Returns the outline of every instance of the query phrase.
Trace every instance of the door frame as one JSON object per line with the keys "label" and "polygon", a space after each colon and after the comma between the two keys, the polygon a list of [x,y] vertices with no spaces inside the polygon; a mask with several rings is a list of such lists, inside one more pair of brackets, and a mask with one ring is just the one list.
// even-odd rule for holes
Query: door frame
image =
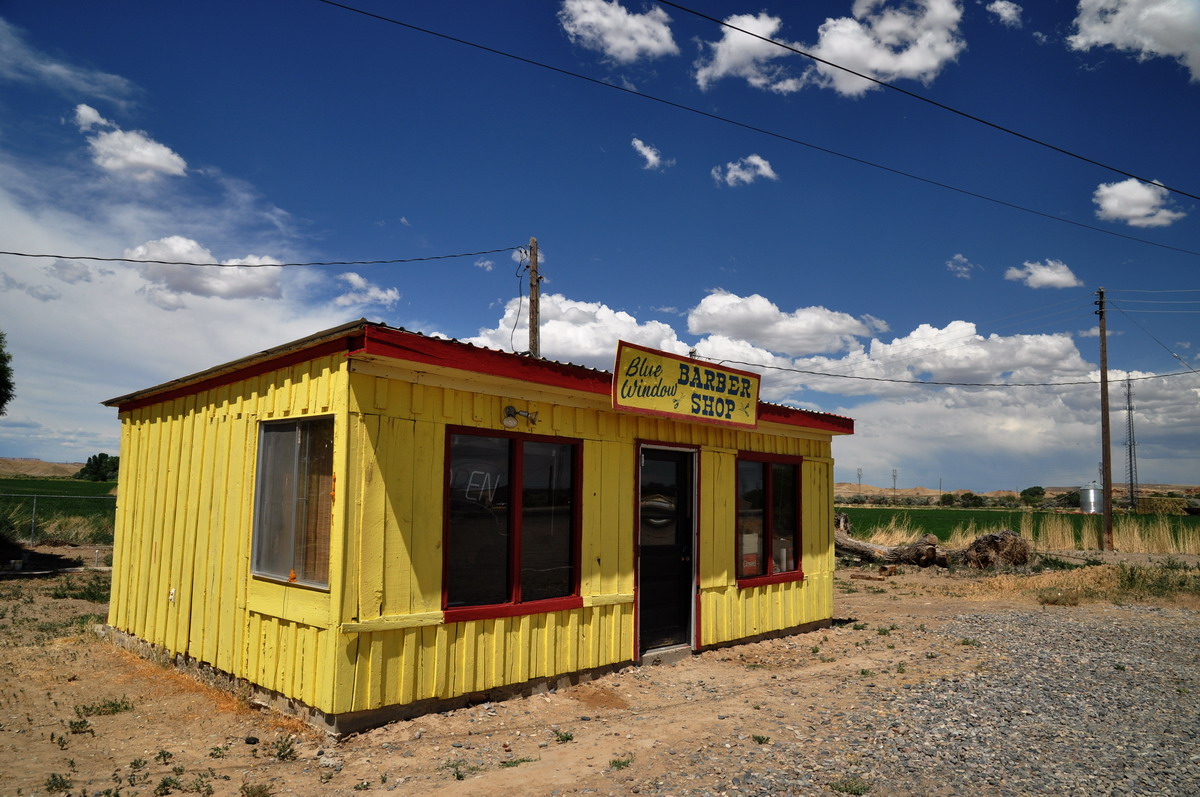
{"label": "door frame", "polygon": [[690,482],[689,488],[691,527],[691,553],[690,582],[687,588],[687,603],[689,610],[685,628],[686,638],[682,644],[695,651],[698,638],[698,593],[699,511],[699,447],[638,440],[635,448],[636,476],[633,494],[634,518],[633,552],[634,556],[634,648],[635,660],[640,661],[645,654],[658,649],[651,649],[643,652],[641,648],[641,601],[642,595],[641,570],[641,516],[640,507],[643,455],[645,451],[664,451],[688,455]]}

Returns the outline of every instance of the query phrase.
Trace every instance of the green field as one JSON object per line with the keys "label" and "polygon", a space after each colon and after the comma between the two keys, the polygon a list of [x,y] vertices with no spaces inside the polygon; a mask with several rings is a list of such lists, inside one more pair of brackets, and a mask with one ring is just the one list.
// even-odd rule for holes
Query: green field
{"label": "green field", "polygon": [[[71,542],[112,543],[116,501],[110,494],[116,486],[116,482],[96,482],[67,479],[11,478],[0,478],[0,536],[11,540],[28,541],[32,530],[35,541],[53,538]],[[36,498],[36,524],[32,521]]]}
{"label": "green field", "polygon": [[[989,509],[915,508],[859,508],[838,506],[837,511],[845,512],[849,516],[854,534],[869,534],[872,529],[896,525],[907,525],[924,534],[933,534],[943,541],[947,540],[956,528],[967,529],[973,522],[978,534],[1005,528],[1020,532],[1023,517],[1031,513],[1035,526],[1050,518],[1073,525],[1077,538],[1085,527],[1095,527],[1099,522],[1099,516],[1073,513],[1062,514],[1038,512],[1028,513],[1018,510]],[[1166,520],[1177,534],[1200,536],[1200,516],[1171,516]],[[1163,516],[1139,516],[1158,518]]]}

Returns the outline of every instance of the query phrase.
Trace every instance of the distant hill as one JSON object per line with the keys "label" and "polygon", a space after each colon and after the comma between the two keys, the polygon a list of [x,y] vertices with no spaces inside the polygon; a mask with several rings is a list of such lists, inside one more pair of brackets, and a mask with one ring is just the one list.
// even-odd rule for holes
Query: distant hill
{"label": "distant hill", "polygon": [[72,477],[83,467],[85,463],[64,463],[46,462],[38,459],[16,458],[0,458],[0,477],[11,476],[58,477]]}
{"label": "distant hill", "polygon": [[[865,484],[861,485],[851,482],[838,482],[834,484],[835,497],[842,498],[856,495],[871,496],[891,496],[893,491],[891,487],[878,487]],[[1200,486],[1144,483],[1139,485],[1139,494],[1176,492],[1182,495],[1200,495]],[[897,488],[894,493],[899,497],[937,497],[943,494],[936,490],[924,487]],[[1044,486],[1046,495],[1051,496],[1078,490],[1080,486]],[[1008,496],[1017,497],[1017,492],[1006,490],[978,493],[984,497],[995,498]],[[1112,487],[1115,494],[1120,495],[1125,485],[1116,481]],[[968,491],[964,490],[946,490],[945,492],[959,496]]]}

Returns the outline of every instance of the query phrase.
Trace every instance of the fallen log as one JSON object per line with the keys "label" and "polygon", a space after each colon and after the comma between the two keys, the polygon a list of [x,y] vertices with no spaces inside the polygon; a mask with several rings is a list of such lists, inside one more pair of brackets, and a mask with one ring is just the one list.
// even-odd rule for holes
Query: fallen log
{"label": "fallen log", "polygon": [[854,538],[850,534],[849,518],[843,513],[835,515],[835,552],[839,555],[854,557],[864,562],[885,565],[914,565],[923,568],[933,566],[943,567],[965,566],[977,569],[1025,565],[1031,560],[1033,550],[1029,542],[1011,530],[980,535],[964,549],[944,549],[935,535],[927,535],[916,542],[893,546],[878,545]]}

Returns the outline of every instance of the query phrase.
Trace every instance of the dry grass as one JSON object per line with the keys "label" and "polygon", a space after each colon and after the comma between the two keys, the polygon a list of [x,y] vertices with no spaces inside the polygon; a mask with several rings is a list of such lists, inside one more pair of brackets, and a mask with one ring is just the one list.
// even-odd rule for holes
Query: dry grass
{"label": "dry grass", "polygon": [[[1167,516],[1119,515],[1114,518],[1114,543],[1116,550],[1129,553],[1160,554],[1200,554],[1200,533],[1190,532]],[[1021,537],[1031,542],[1036,549],[1045,551],[1068,550],[1102,550],[1102,522],[1100,516],[1075,516],[1025,513],[1021,517],[1018,532]],[[888,525],[869,529],[864,539],[875,544],[893,546],[916,542],[925,534],[924,530],[914,525],[907,514],[900,514],[891,518]],[[964,549],[978,536],[1003,530],[1003,524],[979,526],[973,521],[954,527],[944,544],[949,549]]]}

